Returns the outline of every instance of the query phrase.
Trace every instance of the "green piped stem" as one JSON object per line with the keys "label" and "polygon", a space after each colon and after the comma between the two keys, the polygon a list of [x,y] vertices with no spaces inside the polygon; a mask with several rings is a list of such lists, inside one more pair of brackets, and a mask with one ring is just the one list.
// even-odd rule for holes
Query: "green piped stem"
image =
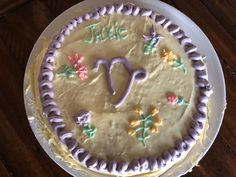
{"label": "green piped stem", "polygon": [[173,60],[173,65],[171,65],[175,68],[173,69],[180,69],[184,71],[185,74],[186,72],[186,68],[184,64],[185,63],[183,63],[181,58]]}
{"label": "green piped stem", "polygon": [[148,132],[150,129],[150,125],[152,125],[153,124],[152,115],[144,116],[142,113],[141,117],[142,127],[138,127],[134,130],[137,131],[135,132],[142,131],[139,137],[138,136],[138,140],[142,142],[145,147],[146,147],[146,140],[150,138],[150,134],[149,136]]}
{"label": "green piped stem", "polygon": [[156,38],[152,38],[152,39],[144,44],[144,55],[146,55],[146,56],[151,54],[155,52],[156,51],[157,43],[157,39]]}
{"label": "green piped stem", "polygon": [[182,105],[189,105],[189,103],[182,97],[178,97],[178,101],[177,104],[181,106]]}
{"label": "green piped stem", "polygon": [[94,138],[96,132],[96,128],[92,127],[91,124],[88,123],[84,125],[83,128],[82,133],[88,136],[89,140],[90,139]]}
{"label": "green piped stem", "polygon": [[71,67],[66,65],[63,65],[64,68],[62,72],[57,74],[55,74],[59,77],[65,77],[72,78],[76,76],[76,70],[75,72],[74,68]]}

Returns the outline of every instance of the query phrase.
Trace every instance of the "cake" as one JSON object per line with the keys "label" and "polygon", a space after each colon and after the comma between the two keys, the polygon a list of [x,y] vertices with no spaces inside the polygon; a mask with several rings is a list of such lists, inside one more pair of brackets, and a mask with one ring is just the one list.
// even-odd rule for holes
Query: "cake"
{"label": "cake", "polygon": [[120,3],[98,7],[93,11],[74,18],[61,30],[53,37],[44,55],[39,62],[40,64],[37,82],[38,86],[36,90],[40,96],[37,100],[41,103],[40,109],[43,124],[50,132],[46,134],[55,144],[59,144],[57,156],[74,168],[82,168],[101,175],[128,176],[154,173],[160,175],[174,165],[181,162],[203,134],[206,127],[208,115],[208,99],[212,92],[208,79],[205,61],[205,57],[197,52],[197,48],[179,27],[170,20],[157,12],[139,7],[133,4],[126,4]]}

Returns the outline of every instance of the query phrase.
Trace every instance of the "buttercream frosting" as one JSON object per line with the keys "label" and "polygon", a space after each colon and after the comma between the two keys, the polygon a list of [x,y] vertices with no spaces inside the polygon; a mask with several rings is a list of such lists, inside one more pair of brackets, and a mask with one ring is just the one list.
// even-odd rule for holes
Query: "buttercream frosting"
{"label": "buttercream frosting", "polygon": [[[116,4],[99,8],[93,13],[88,13],[71,21],[52,42],[42,62],[39,78],[40,95],[44,114],[55,133],[63,144],[65,144],[75,160],[79,160],[80,164],[94,171],[118,175],[130,175],[151,172],[167,168],[175,163],[188,152],[198,139],[202,132],[204,124],[207,120],[207,101],[212,91],[207,78],[207,74],[203,57],[198,53],[196,48],[182,30],[170,20],[155,12],[132,5]],[[157,105],[160,110],[159,114],[164,121],[159,133],[152,136],[146,148],[133,138],[128,136],[126,129],[129,120],[133,115],[132,108],[135,104],[143,106],[146,113],[150,105]],[[89,35],[86,28],[98,20],[100,25],[105,26],[118,23],[126,29],[128,37],[124,40],[114,41],[105,41],[100,44],[86,44],[83,37]],[[59,70],[62,64],[68,64],[64,58],[74,52],[82,53],[85,57],[84,63],[88,66],[89,78],[83,81],[57,77],[55,73]],[[74,119],[75,114],[82,110],[89,110],[91,114],[91,122],[97,129],[96,135],[92,140],[84,142],[81,130],[77,126]],[[130,64],[127,68],[120,66],[114,67],[108,77],[110,95],[106,88],[107,84],[105,72],[99,74],[92,69],[97,58],[105,58],[109,65],[109,59],[122,55],[118,59]],[[177,53],[182,58],[187,70],[187,74],[178,70],[174,71],[172,67],[161,61],[159,53],[164,47]],[[143,35],[147,35],[152,27],[158,31],[164,38],[158,42],[158,47],[154,54],[147,57],[143,54]],[[187,99],[189,103],[186,107],[178,107],[170,108],[166,99],[166,94],[173,91]],[[146,80],[139,84],[132,82],[136,79]],[[113,101],[122,98],[114,107]],[[140,70],[130,69],[135,68],[145,68]],[[128,88],[122,87],[128,84]],[[116,89],[117,94],[113,95]]]}

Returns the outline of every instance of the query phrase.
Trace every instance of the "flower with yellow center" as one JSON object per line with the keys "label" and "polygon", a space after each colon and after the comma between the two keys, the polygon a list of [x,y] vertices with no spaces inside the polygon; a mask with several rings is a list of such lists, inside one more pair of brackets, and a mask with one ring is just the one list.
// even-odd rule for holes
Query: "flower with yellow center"
{"label": "flower with yellow center", "polygon": [[128,135],[133,136],[134,136],[138,139],[137,140],[142,142],[145,147],[146,145],[146,141],[150,138],[152,133],[159,133],[161,125],[162,125],[162,120],[158,118],[159,109],[157,108],[153,108],[151,112],[148,114],[144,114],[141,108],[139,107],[135,107],[134,110],[134,112],[138,113],[140,117],[139,119],[134,119],[130,121],[129,122],[129,127],[130,127],[127,131]]}
{"label": "flower with yellow center", "polygon": [[133,121],[129,121],[131,122],[129,123],[131,127],[134,127],[140,124],[140,120],[131,120]]}
{"label": "flower with yellow center", "polygon": [[136,134],[135,130],[131,129],[130,130],[129,128],[128,133],[130,136],[135,136]]}
{"label": "flower with yellow center", "polygon": [[168,63],[169,64],[173,64],[173,62],[176,58],[177,60],[177,55],[175,55],[173,51],[168,51],[165,49],[164,48],[161,55],[161,59]]}
{"label": "flower with yellow center", "polygon": [[158,127],[152,126],[150,129],[151,134],[152,133],[155,133],[159,132],[159,131]]}
{"label": "flower with yellow center", "polygon": [[135,107],[134,110],[134,112],[138,113],[140,115],[144,114],[143,113],[143,112],[140,107]]}
{"label": "flower with yellow center", "polygon": [[163,123],[164,122],[160,119],[159,118],[155,119],[154,125],[157,127],[161,126]]}
{"label": "flower with yellow center", "polygon": [[152,116],[154,116],[158,114],[159,113],[159,109],[158,108],[154,108],[151,113]]}

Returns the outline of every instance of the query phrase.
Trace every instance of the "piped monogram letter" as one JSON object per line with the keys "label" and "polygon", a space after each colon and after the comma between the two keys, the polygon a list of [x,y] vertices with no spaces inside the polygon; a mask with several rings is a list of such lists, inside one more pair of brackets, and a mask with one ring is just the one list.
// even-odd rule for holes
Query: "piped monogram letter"
{"label": "piped monogram letter", "polygon": [[97,73],[100,66],[100,65],[104,65],[106,72],[107,79],[108,83],[108,89],[111,94],[115,96],[116,92],[113,85],[112,76],[112,70],[114,66],[116,63],[120,63],[124,65],[130,75],[129,82],[128,86],[127,87],[121,97],[117,102],[113,104],[116,108],[120,107],[128,96],[131,90],[133,84],[135,80],[138,82],[138,83],[147,79],[148,75],[146,70],[142,68],[137,69],[133,69],[127,59],[123,57],[116,57],[111,60],[111,62],[108,61],[104,59],[98,59],[95,64],[94,69]]}

